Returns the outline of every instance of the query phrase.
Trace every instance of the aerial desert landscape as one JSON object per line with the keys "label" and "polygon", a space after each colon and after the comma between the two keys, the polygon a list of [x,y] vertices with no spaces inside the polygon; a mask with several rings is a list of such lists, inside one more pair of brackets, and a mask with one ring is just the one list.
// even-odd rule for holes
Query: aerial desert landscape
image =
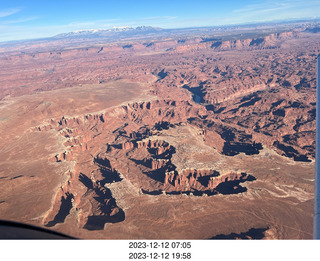
{"label": "aerial desert landscape", "polygon": [[320,21],[300,22],[169,30],[145,26],[74,32],[43,39],[0,43],[0,219],[25,223],[59,232],[76,238],[93,239],[312,239],[313,228],[316,110],[316,59],[320,51]]}

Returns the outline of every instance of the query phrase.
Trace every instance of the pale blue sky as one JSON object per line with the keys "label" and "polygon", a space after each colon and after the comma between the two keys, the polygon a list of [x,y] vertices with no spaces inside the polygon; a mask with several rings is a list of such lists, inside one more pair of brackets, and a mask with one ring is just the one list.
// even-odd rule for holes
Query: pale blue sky
{"label": "pale blue sky", "polygon": [[209,26],[237,24],[272,21],[276,20],[291,19],[320,18],[320,0],[260,0],[256,1],[248,0],[226,0],[222,1],[208,0],[197,0],[193,1],[187,0],[148,0],[108,0],[104,1],[94,0],[87,1],[81,0],[9,0],[0,0],[0,41],[4,41],[45,37],[76,30],[97,29],[108,29],[114,26],[138,26],[142,25],[169,28]]}

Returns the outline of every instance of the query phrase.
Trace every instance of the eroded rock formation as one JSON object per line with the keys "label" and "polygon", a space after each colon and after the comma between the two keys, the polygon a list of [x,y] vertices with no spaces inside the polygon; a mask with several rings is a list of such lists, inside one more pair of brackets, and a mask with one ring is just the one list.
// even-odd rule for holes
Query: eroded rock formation
{"label": "eroded rock formation", "polygon": [[[198,35],[151,39],[132,39],[118,43],[99,42],[83,48],[86,42],[71,44],[57,51],[40,44],[36,48],[26,45],[24,53],[10,48],[10,53],[0,53],[1,66],[0,109],[0,124],[13,131],[3,131],[1,139],[4,148],[0,152],[4,171],[1,180],[0,205],[4,218],[17,213],[24,219],[63,231],[72,227],[81,237],[110,238],[117,234],[121,238],[127,237],[154,238],[156,234],[166,239],[172,230],[178,238],[189,238],[199,231],[198,238],[208,238],[214,235],[240,238],[253,237],[251,231],[259,234],[271,233],[271,238],[310,238],[313,194],[312,175],[315,151],[315,59],[319,51],[320,35],[301,29],[238,36],[233,34],[221,36]],[[34,209],[32,203],[37,196],[42,203],[34,216],[23,208]],[[237,233],[230,232],[229,220],[239,220]],[[186,223],[185,215],[195,224],[194,228],[183,229]],[[252,231],[247,226],[253,222],[256,229]],[[231,212],[239,206],[243,211]],[[122,228],[123,223],[131,229]]]}

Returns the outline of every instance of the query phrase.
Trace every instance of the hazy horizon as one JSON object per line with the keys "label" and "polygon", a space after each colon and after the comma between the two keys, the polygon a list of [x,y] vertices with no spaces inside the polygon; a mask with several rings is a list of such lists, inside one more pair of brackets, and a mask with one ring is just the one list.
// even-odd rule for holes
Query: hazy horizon
{"label": "hazy horizon", "polygon": [[247,0],[243,1],[227,0],[223,2],[202,0],[194,1],[169,1],[165,0],[160,3],[145,1],[123,1],[119,2],[107,1],[66,1],[58,0],[53,2],[34,0],[29,1],[23,0],[1,3],[0,14],[0,42],[51,37],[58,34],[91,29],[110,29],[114,27],[129,26],[134,27],[143,25],[164,28],[164,29],[179,28],[222,26],[281,21],[299,20],[304,19],[308,20],[320,18],[320,2],[312,0],[303,1],[291,0],[265,0],[257,1]]}

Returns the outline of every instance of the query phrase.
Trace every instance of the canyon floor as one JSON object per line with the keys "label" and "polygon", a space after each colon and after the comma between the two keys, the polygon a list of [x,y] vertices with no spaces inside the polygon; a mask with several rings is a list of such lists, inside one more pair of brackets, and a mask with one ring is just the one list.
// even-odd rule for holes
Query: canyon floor
{"label": "canyon floor", "polygon": [[67,36],[0,46],[0,219],[21,222],[57,231],[77,238],[96,239],[312,239],[313,224],[315,152],[316,58],[320,50],[320,34],[313,31],[319,24],[303,23],[278,26],[217,30],[192,30],[164,36],[155,32],[145,37],[140,35],[115,41]]}

